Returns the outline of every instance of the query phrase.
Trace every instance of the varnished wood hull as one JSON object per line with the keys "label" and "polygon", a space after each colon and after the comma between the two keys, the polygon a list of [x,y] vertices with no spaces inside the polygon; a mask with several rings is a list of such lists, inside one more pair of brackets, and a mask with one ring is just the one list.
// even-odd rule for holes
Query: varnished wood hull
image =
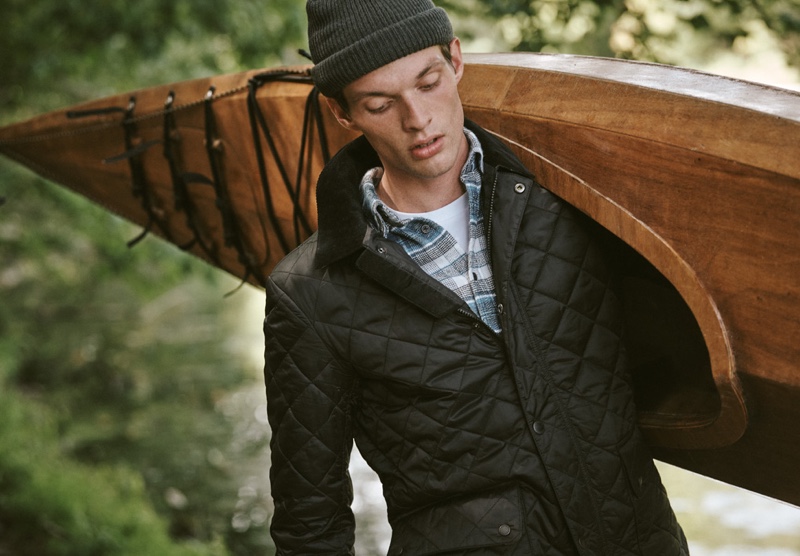
{"label": "varnished wood hull", "polygon": [[[666,66],[581,57],[515,54],[470,56],[460,91],[467,115],[508,143],[546,186],[603,225],[619,239],[610,246],[622,273],[631,342],[631,356],[642,426],[660,458],[692,470],[800,505],[800,481],[795,478],[800,452],[792,431],[800,418],[800,98],[799,94]],[[314,183],[326,157],[352,138],[321,106],[317,125],[303,114],[317,114],[310,83],[300,68],[285,74],[253,72],[157,87],[97,101],[0,129],[0,151],[234,275],[259,285],[284,253],[314,229],[316,220]],[[303,129],[309,143],[302,149]]]}

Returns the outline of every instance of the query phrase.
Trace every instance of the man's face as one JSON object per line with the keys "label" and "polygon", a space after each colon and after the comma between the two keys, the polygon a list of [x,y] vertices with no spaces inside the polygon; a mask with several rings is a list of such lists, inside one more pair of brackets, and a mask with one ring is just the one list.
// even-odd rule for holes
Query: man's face
{"label": "man's face", "polygon": [[379,156],[384,167],[384,176],[394,184],[434,186],[441,179],[457,178],[467,155],[467,143],[463,133],[464,114],[456,86],[463,75],[463,63],[458,38],[451,43],[452,64],[448,62],[440,47],[434,46],[397,60],[364,76],[347,86],[343,91],[349,109],[346,113],[334,100],[329,103],[340,122],[346,127],[364,134]]}

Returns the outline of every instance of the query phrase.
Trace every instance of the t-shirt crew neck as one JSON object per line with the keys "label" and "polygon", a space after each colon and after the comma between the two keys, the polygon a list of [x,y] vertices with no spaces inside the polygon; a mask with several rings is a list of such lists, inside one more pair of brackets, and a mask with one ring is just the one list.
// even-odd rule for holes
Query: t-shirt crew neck
{"label": "t-shirt crew neck", "polygon": [[424,218],[432,221],[440,225],[452,235],[456,240],[460,248],[466,253],[469,248],[469,202],[467,193],[465,192],[454,201],[438,209],[432,211],[419,213],[407,213],[396,210],[394,211],[400,220],[404,220],[418,218]]}

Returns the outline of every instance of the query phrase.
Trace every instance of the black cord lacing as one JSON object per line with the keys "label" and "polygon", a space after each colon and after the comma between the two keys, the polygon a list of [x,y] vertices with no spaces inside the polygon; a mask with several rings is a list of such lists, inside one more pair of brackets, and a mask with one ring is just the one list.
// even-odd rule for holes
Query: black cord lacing
{"label": "black cord lacing", "polygon": [[262,135],[266,142],[293,206],[294,244],[299,244],[302,240],[302,234],[310,235],[313,231],[300,204],[303,174],[307,171],[306,164],[306,150],[310,161],[312,145],[309,139],[311,130],[316,124],[323,156],[323,160],[326,164],[330,157],[319,104],[319,92],[313,87],[307,98],[302,126],[301,142],[298,151],[297,172],[293,183],[277,149],[268,121],[258,103],[257,96],[258,89],[265,84],[278,81],[307,83],[311,80],[307,75],[289,71],[280,70],[256,75],[249,80],[248,108],[255,152],[268,216],[277,235],[278,240],[285,254],[290,250],[291,246],[281,230],[275,213],[265,159],[261,143]]}
{"label": "black cord lacing", "polygon": [[[258,79],[253,78],[248,81],[248,96],[247,100],[248,112],[259,175],[261,181],[267,216],[276,234],[277,239],[284,252],[289,252],[290,246],[283,233],[274,208],[266,166],[264,154],[261,143],[261,135],[258,129],[262,129],[279,170],[285,176],[285,170],[274,146],[270,132],[263,115],[258,106],[256,98],[256,91],[261,84]],[[266,242],[267,252],[267,257],[269,257],[270,242]]]}
{"label": "black cord lacing", "polygon": [[187,226],[191,231],[193,235],[192,239],[185,244],[178,246],[184,250],[188,250],[198,245],[210,260],[219,265],[219,260],[215,251],[204,240],[199,230],[196,207],[189,193],[187,174],[180,171],[180,152],[179,147],[181,140],[175,120],[175,114],[173,109],[175,97],[174,91],[170,91],[165,102],[163,129],[163,154],[168,163],[173,187],[174,205],[175,211],[185,213]]}
{"label": "black cord lacing", "polygon": [[[163,143],[163,153],[169,165],[175,202],[175,210],[186,214],[187,224],[194,238],[180,248],[189,249],[197,244],[213,263],[219,266],[219,258],[213,247],[203,240],[197,209],[189,192],[189,185],[200,184],[213,187],[216,195],[216,206],[222,218],[224,245],[235,249],[246,272],[243,283],[252,275],[263,284],[263,280],[246,248],[244,235],[233,207],[224,177],[224,158],[222,138],[218,135],[213,102],[246,89],[248,113],[267,217],[284,254],[313,231],[301,206],[303,177],[312,158],[312,152],[315,146],[311,139],[315,128],[323,162],[327,163],[331,158],[324,124],[318,90],[313,86],[306,100],[298,156],[297,172],[294,181],[290,178],[273,137],[268,120],[257,100],[258,89],[267,83],[279,81],[311,84],[311,78],[307,70],[278,70],[254,75],[247,85],[218,94],[212,85],[203,99],[178,106],[174,106],[175,94],[170,90],[163,112],[134,116],[136,101],[132,96],[127,108],[117,107],[71,111],[66,114],[70,119],[119,113],[123,114],[122,124],[125,131],[125,153],[103,160],[106,164],[128,159],[131,173],[133,195],[141,200],[148,217],[144,231],[127,245],[133,246],[146,236],[154,224],[158,224],[168,240],[173,241],[165,225],[156,218],[140,155],[157,144]],[[203,103],[205,119],[205,145],[212,174],[211,178],[197,172],[181,171],[178,130],[174,115],[176,111],[189,108]],[[293,205],[293,243],[287,239],[276,215],[262,142],[262,136]],[[163,114],[163,134],[161,139],[142,142],[136,140],[136,122]],[[265,242],[267,250],[264,260],[270,259],[269,242]]]}
{"label": "black cord lacing", "polygon": [[253,266],[253,262],[245,247],[244,237],[233,209],[223,170],[223,143],[217,132],[216,118],[213,108],[213,103],[215,87],[211,85],[205,97],[205,143],[212,174],[213,183],[216,194],[216,205],[222,217],[225,246],[234,248],[238,252],[239,261],[244,267],[246,272],[242,282],[246,282],[250,276],[254,276],[261,281],[260,275]]}
{"label": "black cord lacing", "polygon": [[119,160],[128,159],[132,181],[132,193],[135,198],[139,198],[148,220],[142,232],[127,243],[128,247],[133,247],[143,239],[151,230],[153,225],[157,224],[167,240],[172,241],[171,233],[166,225],[156,216],[152,202],[151,193],[148,187],[143,164],[140,157],[146,150],[160,142],[158,140],[139,143],[136,139],[136,125],[133,119],[136,105],[136,98],[132,96],[126,109],[123,121],[123,128],[125,132],[125,144],[126,152],[119,156],[103,161],[108,164]]}

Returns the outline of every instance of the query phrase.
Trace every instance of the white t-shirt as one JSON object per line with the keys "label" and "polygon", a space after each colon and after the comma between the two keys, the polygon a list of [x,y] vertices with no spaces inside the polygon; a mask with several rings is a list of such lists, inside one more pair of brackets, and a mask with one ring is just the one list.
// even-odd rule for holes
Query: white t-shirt
{"label": "white t-shirt", "polygon": [[450,233],[456,240],[460,248],[466,253],[469,248],[469,207],[467,194],[465,191],[461,196],[451,203],[433,211],[420,213],[406,213],[396,210],[394,211],[401,220],[405,220],[411,218],[424,218],[437,223]]}

